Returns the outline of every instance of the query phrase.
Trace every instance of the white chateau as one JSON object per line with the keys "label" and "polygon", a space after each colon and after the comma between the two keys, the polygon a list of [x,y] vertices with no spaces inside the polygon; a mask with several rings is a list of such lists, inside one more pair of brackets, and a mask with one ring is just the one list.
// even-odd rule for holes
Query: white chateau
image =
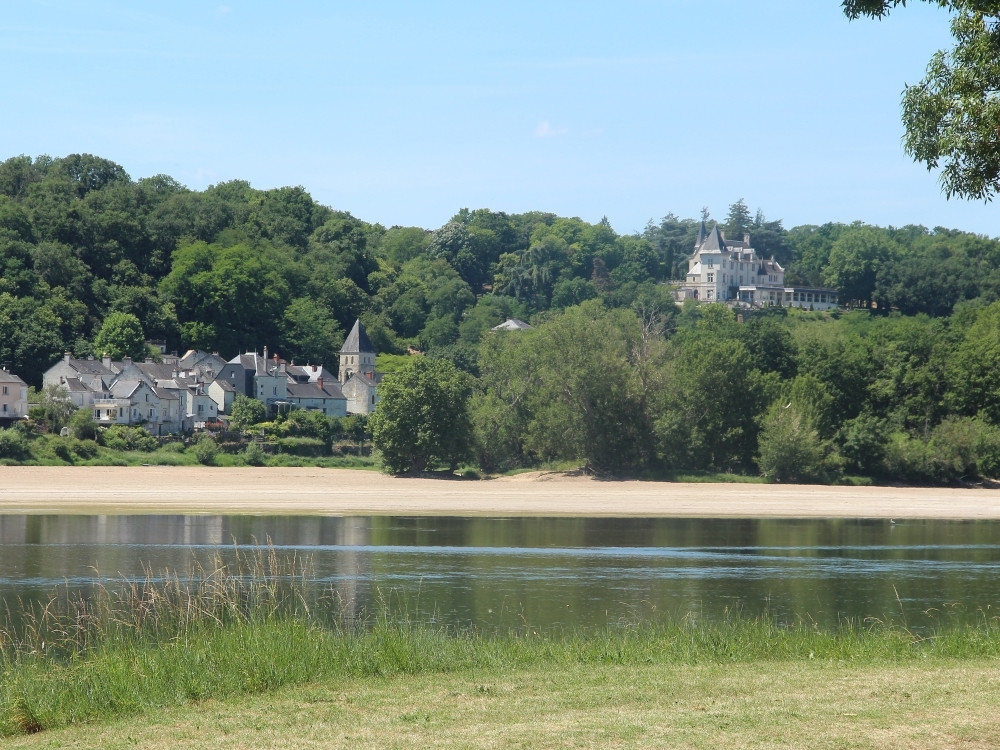
{"label": "white chateau", "polygon": [[784,269],[773,259],[760,258],[750,245],[750,236],[745,234],[742,241],[727,240],[716,224],[708,233],[703,221],[685,280],[674,293],[678,302],[690,299],[706,302],[721,302],[748,307],[782,306],[821,310],[836,308],[838,303],[838,291],[833,289],[785,287],[784,282]]}

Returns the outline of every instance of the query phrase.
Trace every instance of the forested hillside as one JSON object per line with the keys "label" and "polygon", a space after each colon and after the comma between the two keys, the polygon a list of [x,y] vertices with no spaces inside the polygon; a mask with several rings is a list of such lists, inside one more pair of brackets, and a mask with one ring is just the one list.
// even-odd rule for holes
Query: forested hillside
{"label": "forested hillside", "polygon": [[[359,316],[380,353],[420,352],[469,374],[469,442],[480,465],[491,470],[559,458],[582,458],[598,469],[635,472],[649,469],[734,471],[797,479],[859,474],[953,480],[971,474],[1000,474],[1000,302],[1000,241],[951,229],[832,224],[786,228],[737,200],[718,221],[731,238],[748,232],[757,251],[784,264],[788,284],[834,286],[857,311],[830,315],[775,309],[738,322],[734,313],[719,306],[675,306],[667,281],[682,278],[702,220],[668,215],[636,234],[619,234],[605,221],[594,224],[541,212],[518,214],[462,209],[442,228],[384,227],[318,204],[301,186],[260,191],[239,180],[192,192],[165,175],[134,180],[112,161],[86,154],[61,158],[15,156],[0,166],[0,361],[32,385],[64,351],[98,356],[113,336],[104,324],[137,318],[145,338],[165,340],[168,350],[205,349],[227,357],[266,346],[286,359],[335,367],[344,332]],[[534,323],[534,331],[483,337],[487,330],[512,315]]]}

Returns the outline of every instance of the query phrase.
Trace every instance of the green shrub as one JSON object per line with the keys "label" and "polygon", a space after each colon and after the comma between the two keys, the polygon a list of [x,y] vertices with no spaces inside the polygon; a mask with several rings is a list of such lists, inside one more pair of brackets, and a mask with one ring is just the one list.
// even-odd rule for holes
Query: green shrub
{"label": "green shrub", "polygon": [[86,460],[91,459],[97,456],[99,452],[96,442],[89,440],[74,439],[69,439],[69,448],[75,457]]}
{"label": "green shrub", "polygon": [[30,457],[30,449],[28,441],[24,435],[19,431],[11,429],[0,430],[0,458],[9,459],[16,461],[22,461]]}
{"label": "green shrub", "polygon": [[193,450],[195,457],[199,464],[206,465],[213,465],[218,455],[218,447],[213,437],[206,433],[202,433],[194,443]]}
{"label": "green shrub", "polygon": [[242,454],[244,462],[248,465],[253,466],[263,466],[266,462],[266,455],[261,445],[255,441],[251,441],[246,447]]}
{"label": "green shrub", "polygon": [[114,425],[104,430],[100,436],[104,445],[112,450],[125,451],[134,451],[151,452],[157,449],[158,444],[155,438],[144,429],[136,426]]}
{"label": "green shrub", "polygon": [[307,437],[285,437],[277,440],[278,450],[282,453],[299,456],[310,457],[319,457],[329,455],[330,451],[326,442],[320,439]]}
{"label": "green shrub", "polygon": [[69,428],[72,436],[80,440],[96,440],[98,433],[98,427],[89,409],[80,409],[69,419]]}

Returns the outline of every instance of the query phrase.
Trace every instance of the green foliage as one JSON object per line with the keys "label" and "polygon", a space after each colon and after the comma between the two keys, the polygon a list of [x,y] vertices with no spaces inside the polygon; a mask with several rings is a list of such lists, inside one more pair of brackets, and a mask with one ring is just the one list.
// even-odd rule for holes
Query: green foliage
{"label": "green foliage", "polygon": [[[539,212],[518,214],[462,209],[441,228],[382,227],[320,205],[300,186],[261,191],[238,179],[193,192],[164,175],[132,181],[120,166],[90,154],[61,157],[16,157],[0,163],[0,360],[37,389],[46,370],[64,353],[143,357],[142,334],[166,340],[168,349],[219,351],[224,358],[266,345],[286,359],[334,365],[344,331],[360,316],[379,354],[380,372],[396,369],[391,357],[415,348],[472,376],[470,410],[475,438],[468,441],[482,470],[507,470],[549,460],[586,463],[600,472],[756,472],[759,446],[777,442],[777,423],[761,437],[772,402],[789,403],[831,451],[827,468],[897,479],[885,460],[909,476],[962,476],[973,467],[925,470],[904,457],[932,444],[937,466],[965,462],[943,457],[941,445],[961,443],[953,425],[974,420],[990,428],[1000,425],[995,377],[1000,283],[1000,240],[937,227],[878,227],[832,223],[787,229],[741,199],[730,205],[725,228],[731,238],[748,232],[755,250],[784,264],[789,285],[836,285],[857,311],[813,314],[791,309],[748,316],[742,324],[727,307],[674,303],[666,279],[683,278],[702,221],[668,214],[636,234],[618,235],[606,219],[596,223]],[[932,98],[982,83],[996,65],[983,46],[997,35],[976,13],[994,11],[982,5],[948,0],[956,15],[956,50],[924,92]],[[272,431],[274,438],[349,439],[346,450],[364,452],[364,430],[290,413]],[[30,408],[33,421],[55,433],[71,422],[73,404],[49,393]],[[976,105],[951,123],[973,149],[993,109]],[[536,330],[499,338],[489,331],[510,316],[531,321]],[[879,15],[898,2],[849,2],[850,13]],[[989,465],[989,439],[983,438],[974,471]],[[81,438],[93,434],[84,413],[71,428]],[[247,428],[265,417],[255,413],[235,416],[234,424]],[[937,128],[917,106],[926,135]]]}
{"label": "green foliage", "polygon": [[14,462],[18,462],[26,460],[30,455],[30,445],[24,434],[17,430],[11,429],[0,430],[0,459],[8,459]]}
{"label": "green foliage", "polygon": [[100,329],[94,339],[94,348],[99,356],[109,355],[113,360],[122,360],[125,356],[130,357],[135,361],[142,362],[145,358],[146,353],[145,336],[140,321],[134,314],[122,312],[111,312],[106,316]]}
{"label": "green foliage", "polygon": [[280,438],[277,442],[277,447],[279,452],[291,455],[310,457],[318,457],[329,455],[330,450],[329,445],[326,441],[312,437],[298,437],[292,436]]}
{"label": "green foliage", "polygon": [[158,443],[143,427],[123,425],[113,425],[101,431],[100,438],[101,444],[110,449],[120,451],[132,451],[151,452],[157,449]]}
{"label": "green foliage", "polygon": [[748,350],[740,341],[706,335],[698,344],[673,349],[664,371],[662,391],[657,395],[654,428],[658,446],[668,466],[674,468],[707,468],[715,470],[747,470],[752,466],[758,440],[758,416],[766,403],[771,401],[769,392],[774,381],[763,377],[754,367]]}
{"label": "green foliage", "polygon": [[385,377],[380,386],[380,400],[376,412],[370,416],[368,423],[373,441],[385,470],[392,473],[417,473],[443,465],[453,470],[469,455],[471,430],[468,412],[468,403],[471,387],[469,376],[459,371],[447,360],[414,357],[407,367]]}
{"label": "green foliage", "polygon": [[39,399],[39,409],[36,413],[44,425],[47,431],[51,433],[57,433],[68,424],[71,418],[77,412],[77,407],[70,401],[67,389],[63,386],[51,384],[43,387]]}
{"label": "green foliage", "polygon": [[98,427],[89,409],[79,409],[71,417],[69,423],[70,431],[73,437],[79,440],[83,440],[96,441],[98,436]]}
{"label": "green foliage", "polygon": [[234,428],[244,430],[262,422],[267,418],[267,411],[265,405],[260,401],[242,394],[236,394],[230,413],[230,423]]}
{"label": "green foliage", "polygon": [[207,433],[203,433],[198,436],[193,445],[192,449],[198,463],[203,465],[210,466],[215,464],[219,453],[218,445],[215,439]]}
{"label": "green foliage", "polygon": [[[1000,106],[995,97],[1000,71],[1000,27],[998,21],[1000,10],[995,3],[972,0],[937,0],[937,4],[951,9],[950,26],[955,45],[949,50],[936,51],[928,64],[925,78],[917,84],[905,86],[902,102],[902,118],[905,129],[904,146],[908,154],[931,170],[940,169],[940,180],[946,195],[989,201],[1000,189],[1000,152],[997,145],[996,134],[1000,125]],[[903,3],[896,0],[844,0],[845,14],[852,19],[864,15],[877,18],[887,15],[890,9]]]}
{"label": "green foliage", "polygon": [[267,457],[260,443],[256,441],[250,441],[247,445],[242,454],[243,459],[246,464],[250,466],[262,466],[266,465]]}
{"label": "green foliage", "polygon": [[772,405],[764,419],[759,437],[759,450],[758,465],[762,474],[772,481],[781,482],[810,482],[822,479],[824,472],[824,446],[813,423],[793,401],[783,405],[780,400]]}

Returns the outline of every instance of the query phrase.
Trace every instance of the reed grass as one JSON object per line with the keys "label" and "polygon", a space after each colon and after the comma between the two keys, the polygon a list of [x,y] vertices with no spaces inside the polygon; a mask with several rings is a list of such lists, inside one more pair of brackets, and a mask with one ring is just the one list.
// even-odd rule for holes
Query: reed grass
{"label": "reed grass", "polygon": [[58,592],[44,604],[17,603],[7,614],[5,627],[0,628],[0,735],[16,735],[87,722],[105,721],[195,701],[268,692],[287,686],[347,679],[484,670],[494,672],[550,665],[554,668],[584,665],[691,665],[818,660],[873,664],[932,659],[1000,659],[1000,625],[992,612],[940,612],[933,626],[914,632],[902,617],[843,623],[830,631],[804,620],[789,626],[736,613],[720,621],[704,622],[688,617],[665,621],[627,622],[595,631],[545,630],[529,627],[493,632],[415,621],[389,592],[372,612],[352,616],[333,592],[317,597],[310,590],[308,560],[281,557],[269,546],[240,549],[231,564],[216,558],[208,566],[195,562],[184,575],[148,571],[143,581],[104,582],[86,595]]}

